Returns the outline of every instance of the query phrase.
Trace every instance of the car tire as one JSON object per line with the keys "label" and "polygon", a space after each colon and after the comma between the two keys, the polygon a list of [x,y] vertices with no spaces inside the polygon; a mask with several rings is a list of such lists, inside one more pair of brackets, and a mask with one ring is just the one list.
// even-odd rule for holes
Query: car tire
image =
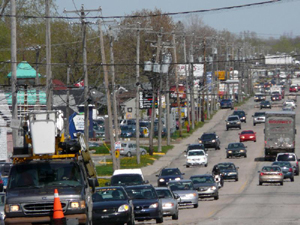
{"label": "car tire", "polygon": [[194,208],[198,208],[198,204],[194,204]]}
{"label": "car tire", "polygon": [[189,165],[186,165],[186,168],[189,168]]}
{"label": "car tire", "polygon": [[205,167],[209,166],[207,165],[209,164],[205,164]]}
{"label": "car tire", "polygon": [[297,177],[299,174],[299,170],[297,170],[295,174]]}
{"label": "car tire", "polygon": [[280,185],[283,186],[283,182],[280,182]]}
{"label": "car tire", "polygon": [[143,151],[141,153],[142,156],[146,155],[146,153],[147,152]]}
{"label": "car tire", "polygon": [[245,154],[244,158],[247,158],[247,154]]}
{"label": "car tire", "polygon": [[241,129],[241,126],[239,126],[239,129]]}
{"label": "car tire", "polygon": [[256,142],[256,140],[253,141]]}
{"label": "car tire", "polygon": [[160,218],[156,219],[156,223],[163,223],[163,216]]}
{"label": "car tire", "polygon": [[253,122],[253,126],[256,126],[255,122],[254,124]]}
{"label": "car tire", "polygon": [[235,178],[235,182],[238,182],[239,179],[237,178],[239,177]]}
{"label": "car tire", "polygon": [[127,153],[127,157],[132,157],[132,153],[130,151]]}
{"label": "car tire", "polygon": [[226,158],[229,158],[229,155],[226,155]]}
{"label": "car tire", "polygon": [[294,177],[293,177],[289,179],[291,180],[289,181],[294,182]]}
{"label": "car tire", "polygon": [[173,216],[172,214],[172,220],[178,220],[179,216],[178,210]]}
{"label": "car tire", "polygon": [[227,126],[226,128],[227,132],[229,129]]}
{"label": "car tire", "polygon": [[219,195],[215,196],[214,195],[214,200],[218,200],[219,199]]}
{"label": "car tire", "polygon": [[263,183],[261,182],[259,182],[260,187]]}

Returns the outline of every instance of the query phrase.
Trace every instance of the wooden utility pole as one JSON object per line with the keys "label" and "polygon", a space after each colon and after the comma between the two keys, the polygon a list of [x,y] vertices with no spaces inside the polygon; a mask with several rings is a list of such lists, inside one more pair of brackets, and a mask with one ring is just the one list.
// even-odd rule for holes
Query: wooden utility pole
{"label": "wooden utility pole", "polygon": [[108,117],[109,123],[109,128],[110,138],[111,148],[113,163],[113,169],[115,170],[120,169],[120,165],[119,160],[117,160],[115,152],[115,143],[113,133],[112,120],[112,116],[111,103],[109,86],[108,73],[104,48],[103,32],[101,28],[101,20],[99,20],[98,23],[100,35],[100,39],[101,55],[104,72],[104,77],[106,94],[107,104]]}
{"label": "wooden utility pole", "polygon": [[69,123],[70,111],[69,107],[70,107],[69,101],[70,93],[69,84],[70,86],[70,67],[68,67],[67,70],[67,97],[66,101],[67,105],[66,110],[66,132],[65,134],[67,135],[65,135],[68,139],[69,137]]}
{"label": "wooden utility pole", "polygon": [[173,44],[173,52],[174,66],[175,78],[176,86],[177,102],[178,111],[179,123],[179,135],[181,138],[182,134],[182,130],[181,117],[181,108],[179,94],[179,89],[178,85],[179,81],[177,70],[177,62],[176,45],[176,37],[174,31],[172,36],[173,36],[172,40]]}
{"label": "wooden utility pole", "polygon": [[166,100],[166,111],[167,111],[166,116],[166,120],[167,136],[167,145],[170,145],[171,144],[170,125],[170,101],[169,96],[170,98],[169,93],[170,88],[169,85],[169,72],[168,70],[166,77],[166,86],[165,88],[166,92],[165,96]]}
{"label": "wooden utility pole", "polygon": [[[12,99],[12,121],[16,121],[18,120],[17,109],[17,86],[16,88],[17,82],[16,70],[17,66],[17,51],[16,30],[16,4],[15,0],[11,0],[10,2],[11,18],[11,79]],[[17,127],[12,129],[13,133],[13,146],[17,148],[18,138],[18,131]]]}
{"label": "wooden utility pole", "polygon": [[193,65],[193,57],[194,49],[193,51],[194,45],[194,36],[193,34],[192,44],[191,42],[190,51],[189,63],[190,65],[190,80],[191,84],[190,88],[191,92],[190,91],[191,101],[191,111],[192,129],[196,128],[195,127],[195,111],[194,94],[194,75],[193,70],[194,72]]}
{"label": "wooden utility pole", "polygon": [[140,164],[140,151],[139,138],[140,134],[139,117],[139,80],[139,70],[140,52],[140,23],[138,23],[137,26],[137,37],[136,58],[137,56],[136,63],[136,116],[136,144],[137,160],[137,164]]}
{"label": "wooden utility pole", "polygon": [[[203,74],[203,87],[206,88],[208,88],[204,85],[206,85],[206,40],[204,37],[203,42],[203,61],[204,65]],[[205,118],[204,114],[205,102],[205,92],[203,89],[202,96],[202,102],[201,102],[202,104],[201,111],[202,109],[201,114],[201,121],[204,122]]]}
{"label": "wooden utility pole", "polygon": [[46,18],[46,73],[47,77],[46,82],[46,92],[47,106],[47,110],[51,110],[52,108],[52,79],[51,60],[51,36],[50,17],[50,0],[45,0],[46,6],[45,4]]}
{"label": "wooden utility pole", "polygon": [[187,60],[186,49],[186,38],[184,34],[183,39],[184,61],[185,65],[186,85],[186,90],[187,110],[188,125],[190,126],[191,125],[190,114],[191,91],[189,87],[190,79],[191,81],[190,65]]}

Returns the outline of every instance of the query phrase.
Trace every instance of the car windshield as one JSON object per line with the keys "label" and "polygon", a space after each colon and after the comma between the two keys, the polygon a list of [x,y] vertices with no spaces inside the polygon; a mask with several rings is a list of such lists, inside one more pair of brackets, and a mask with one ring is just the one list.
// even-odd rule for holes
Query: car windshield
{"label": "car windshield", "polygon": [[294,155],[290,155],[286,154],[288,155],[278,155],[277,160],[278,161],[296,161],[296,159]]}
{"label": "car windshield", "polygon": [[172,191],[181,190],[193,190],[193,186],[191,181],[182,181],[180,182],[170,182],[169,184],[170,188]]}
{"label": "car windshield", "polygon": [[162,198],[173,198],[171,191],[168,189],[156,189],[156,192],[159,197],[162,196],[164,197]]}
{"label": "car windshield", "polygon": [[235,111],[234,110],[233,115],[245,116],[245,112],[243,111]]}
{"label": "car windshield", "polygon": [[290,163],[288,162],[273,162],[272,165],[275,165],[281,167],[288,167],[288,168],[292,167]]}
{"label": "car windshield", "polygon": [[271,103],[268,101],[264,101],[260,104],[266,104],[267,105]]}
{"label": "car windshield", "polygon": [[265,112],[257,112],[253,115],[256,117],[258,117],[265,116]]}
{"label": "car windshield", "polygon": [[181,174],[179,170],[180,169],[163,169],[161,172],[161,176],[176,175],[180,175]]}
{"label": "car windshield", "polygon": [[54,187],[74,186],[74,187],[83,185],[83,181],[79,167],[76,163],[72,162],[67,163],[63,162],[57,163],[44,162],[42,163],[22,164],[16,165],[11,168],[10,177],[8,185],[8,189],[19,188],[25,188],[40,187],[38,188],[47,187]]}
{"label": "car windshield", "polygon": [[114,201],[123,200],[127,199],[127,197],[125,193],[122,189],[112,188],[100,188],[102,189],[97,189],[95,193],[93,194],[92,198],[93,202],[110,201]]}
{"label": "car windshield", "polygon": [[198,145],[190,145],[188,146],[188,150],[199,149],[204,149],[204,146],[200,144],[196,144]]}
{"label": "car windshield", "polygon": [[220,102],[227,103],[231,103],[231,100],[227,99],[225,99]]}
{"label": "car windshield", "polygon": [[228,146],[228,148],[232,149],[235,148],[244,148],[245,147],[243,143],[230,143]]}
{"label": "car windshield", "polygon": [[206,154],[202,151],[189,151],[188,154],[188,156],[202,156]]}
{"label": "car windshield", "polygon": [[118,175],[112,176],[111,180],[111,184],[112,186],[129,185],[136,185],[143,184],[143,179],[141,175],[139,174],[122,174]]}
{"label": "car windshield", "polygon": [[191,179],[195,185],[196,184],[211,183],[209,184],[215,183],[214,178],[211,176],[200,176],[198,177],[191,177]]}
{"label": "car windshield", "polygon": [[242,131],[241,134],[254,134],[254,132],[252,131]]}
{"label": "car windshield", "polygon": [[214,139],[215,138],[215,134],[203,134],[201,139]]}
{"label": "car windshield", "polygon": [[130,187],[126,188],[126,191],[130,197],[130,198],[135,199],[157,199],[157,195],[154,189],[155,188],[150,187],[146,187],[140,186],[142,187],[135,186],[137,187]]}
{"label": "car windshield", "polygon": [[235,116],[233,117],[228,117],[228,121],[234,121],[239,119],[239,118]]}
{"label": "car windshield", "polygon": [[265,166],[267,167],[263,167],[262,171],[265,172],[280,172],[281,170],[281,168],[276,166]]}
{"label": "car windshield", "polygon": [[236,167],[232,164],[218,164],[218,166],[220,170],[220,171],[227,170],[234,170],[235,168]]}

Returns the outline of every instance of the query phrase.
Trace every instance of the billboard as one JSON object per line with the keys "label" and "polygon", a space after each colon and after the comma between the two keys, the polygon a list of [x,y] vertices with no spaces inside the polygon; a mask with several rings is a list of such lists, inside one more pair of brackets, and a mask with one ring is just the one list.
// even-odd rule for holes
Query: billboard
{"label": "billboard", "polygon": [[[193,64],[193,76],[196,77],[202,77],[203,75],[204,68],[204,64]],[[177,67],[177,72],[179,76],[184,76],[189,75],[188,70],[189,72],[188,68],[189,70],[189,64],[178,64]]]}

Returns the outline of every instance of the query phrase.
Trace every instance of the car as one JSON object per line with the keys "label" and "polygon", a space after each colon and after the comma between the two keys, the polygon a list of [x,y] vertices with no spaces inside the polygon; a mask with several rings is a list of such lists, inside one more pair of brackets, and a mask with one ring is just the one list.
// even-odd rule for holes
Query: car
{"label": "car", "polygon": [[165,168],[161,170],[161,172],[155,177],[158,177],[157,184],[158,187],[163,186],[167,186],[169,181],[174,180],[178,181],[184,178],[182,176],[186,174],[182,173],[181,172],[178,168]]}
{"label": "car", "polygon": [[136,185],[141,185],[149,183],[149,181],[144,179],[144,177],[141,169],[118,169],[116,170],[115,170],[109,182],[106,183],[106,186],[117,186]]}
{"label": "car", "polygon": [[285,103],[284,101],[283,106],[289,106],[295,109],[297,107],[296,103],[292,100],[285,100]]}
{"label": "car", "polygon": [[231,158],[234,156],[234,157],[238,156],[239,157],[243,156],[243,157],[247,158],[247,146],[246,146],[242,143],[239,142],[235,143],[229,143],[227,148],[226,149],[226,158],[232,157]]}
{"label": "car", "polygon": [[105,139],[105,127],[103,126],[96,126],[98,125],[94,126],[93,130],[94,132],[94,137],[97,138]]}
{"label": "car", "polygon": [[97,187],[92,197],[93,205],[93,212],[92,214],[93,224],[102,224],[115,223],[122,224],[126,223],[127,224],[134,225],[135,223],[134,210],[133,206],[132,201],[127,194],[125,190],[122,186],[115,186],[117,187],[111,186],[113,187]]}
{"label": "car", "polygon": [[252,114],[253,120],[253,126],[256,126],[256,124],[265,123],[265,117],[266,119],[265,112],[255,112],[253,116]]}
{"label": "car", "polygon": [[201,137],[198,139],[200,144],[204,144],[204,147],[207,148],[215,148],[215,150],[220,149],[220,142],[219,138],[216,134],[215,132],[206,132],[204,133],[203,133]]}
{"label": "car", "polygon": [[134,137],[136,136],[135,131],[134,125],[124,125],[120,126],[120,128],[121,132],[120,137],[127,138]]}
{"label": "car", "polygon": [[282,111],[294,111],[294,108],[290,106],[284,106],[283,108],[282,106]]}
{"label": "car", "polygon": [[293,167],[290,162],[286,161],[276,161],[278,162],[274,162],[273,161],[272,166],[279,166],[281,169],[283,173],[284,177],[284,179],[290,179],[291,182],[294,182],[294,172]]}
{"label": "car", "polygon": [[195,143],[193,144],[189,144],[186,150],[185,149],[186,154],[187,154],[189,150],[196,150],[201,149],[205,150],[205,148],[203,144]]}
{"label": "car", "polygon": [[[120,155],[130,157],[137,154],[136,147],[136,143],[134,142],[121,142],[121,149],[118,151],[120,151]],[[147,150],[143,148],[140,147],[140,153],[141,155],[145,155],[147,154]]]}
{"label": "car", "polygon": [[258,93],[254,95],[254,101],[256,102],[266,100],[266,95],[261,93],[258,94]]}
{"label": "car", "polygon": [[235,115],[231,115],[229,116],[228,117],[226,121],[225,119],[226,125],[226,129],[227,131],[232,128],[237,128],[241,129],[241,122],[239,116]]}
{"label": "car", "polygon": [[172,218],[172,220],[178,220],[179,216],[179,208],[178,203],[179,195],[173,193],[169,188],[170,187],[155,187],[156,192],[158,196],[162,201],[162,205],[163,213],[164,216],[171,216]]}
{"label": "car", "polygon": [[135,220],[141,221],[155,219],[157,224],[158,223],[163,223],[163,216],[162,201],[158,196],[153,186],[149,184],[148,185],[144,185],[126,186],[125,189],[129,196],[132,200],[134,208],[134,212]]}
{"label": "car", "polygon": [[220,102],[220,108],[222,109],[227,108],[231,108],[232,111],[234,107],[234,105],[231,99],[222,99]]}
{"label": "car", "polygon": [[90,148],[93,147],[98,147],[101,145],[97,142],[95,142],[89,141],[88,144]]}
{"label": "car", "polygon": [[247,113],[246,115],[245,111],[241,110],[235,110],[232,115],[236,115],[239,116],[241,122],[247,123],[246,122],[246,117]]}
{"label": "car", "polygon": [[186,156],[186,168],[189,168],[191,166],[199,166],[204,165],[206,168],[208,164],[208,154],[204,151],[206,150],[189,150],[185,156]]}
{"label": "car", "polygon": [[298,85],[294,84],[291,84],[289,88],[289,92],[298,92]]}
{"label": "car", "polygon": [[278,94],[272,94],[270,99],[273,101],[278,101],[282,100],[282,96]]}
{"label": "car", "polygon": [[292,164],[295,175],[299,176],[299,169],[298,158],[296,154],[294,153],[278,153],[276,157],[275,161],[287,161],[291,163]]}
{"label": "car", "polygon": [[[12,168],[13,164],[14,163],[8,163],[4,162],[6,163],[1,163],[0,166],[0,171],[1,177],[3,181],[3,188],[5,192],[7,186],[9,173],[11,168]],[[0,190],[1,188],[1,183],[0,185]]]}
{"label": "car", "polygon": [[177,181],[173,180],[168,183],[168,185],[170,189],[173,193],[180,195],[178,196],[180,197],[178,202],[179,206],[184,206],[191,205],[195,208],[198,208],[198,193],[197,191],[193,189],[193,184],[192,180],[188,179],[184,179]]}
{"label": "car", "polygon": [[255,132],[252,130],[246,130],[242,131],[240,134],[239,132],[239,136],[240,142],[248,141],[252,141],[256,142],[256,132]]}
{"label": "car", "polygon": [[297,94],[293,93],[291,93],[287,95],[287,99],[290,100],[294,100],[292,101],[297,102]]}
{"label": "car", "polygon": [[283,185],[284,177],[284,176],[280,167],[278,166],[265,166],[260,170],[262,171],[258,171],[259,175],[259,185],[261,185],[264,183],[280,183],[280,185]]}
{"label": "car", "polygon": [[193,183],[193,187],[198,193],[198,197],[201,198],[214,198],[214,200],[218,200],[219,198],[219,189],[218,185],[215,181],[214,177],[210,174],[204,174],[202,175],[194,175],[190,177],[190,181],[191,179]]}
{"label": "car", "polygon": [[236,181],[237,182],[239,180],[238,175],[238,171],[239,167],[236,167],[234,163],[228,162],[224,162],[222,163],[218,163],[217,165],[221,173],[223,179],[226,180],[232,180],[232,179]]}
{"label": "car", "polygon": [[271,104],[270,101],[262,101],[260,104],[260,109],[265,108],[270,108],[271,110],[272,106]]}
{"label": "car", "polygon": [[0,223],[2,225],[6,224],[4,223],[5,215],[5,193],[3,192],[1,193],[0,194],[0,221],[2,221],[2,223]]}

